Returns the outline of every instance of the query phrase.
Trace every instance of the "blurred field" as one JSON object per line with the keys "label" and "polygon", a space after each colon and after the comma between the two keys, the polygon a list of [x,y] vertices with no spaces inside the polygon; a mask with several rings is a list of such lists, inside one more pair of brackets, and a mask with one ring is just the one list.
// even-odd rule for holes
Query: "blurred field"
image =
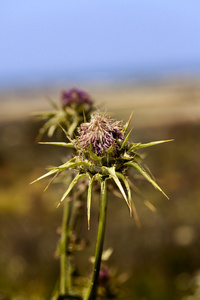
{"label": "blurred field", "polygon": [[[142,84],[138,85],[129,83],[116,85],[101,85],[100,83],[92,86],[78,86],[89,92],[93,97],[98,105],[100,104],[104,110],[112,111],[121,118],[122,112],[126,117],[130,114],[130,110],[134,112],[134,127],[146,127],[145,120],[149,126],[168,125],[184,122],[195,122],[200,120],[200,79],[180,80],[177,79],[169,81],[161,81],[156,83]],[[64,88],[59,86],[51,88],[51,87],[41,90],[35,90],[31,91],[27,90],[19,91],[11,91],[0,95],[0,103],[1,107],[0,114],[0,120],[2,121],[27,119],[29,114],[35,111],[49,109],[50,107],[47,98],[50,98],[56,102],[59,101],[60,93]],[[66,85],[65,90],[72,87]]]}
{"label": "blurred field", "polygon": [[[133,129],[131,139],[136,142],[144,142],[175,138],[174,142],[147,149],[145,163],[149,166],[161,186],[170,198],[170,202],[147,183],[138,180],[137,184],[144,196],[156,206],[157,212],[152,214],[137,195],[133,196],[142,225],[140,231],[136,228],[133,219],[129,218],[128,210],[123,200],[110,196],[108,214],[105,248],[113,246],[114,250],[108,265],[118,273],[129,272],[129,279],[121,286],[123,299],[146,300],[178,300],[193,293],[193,277],[200,269],[200,235],[200,162],[199,158],[200,148],[200,87],[198,79],[189,82],[185,81],[166,82],[136,86],[127,85],[114,87],[107,86],[85,87],[99,103],[103,103],[102,108],[112,112],[114,118],[126,121],[132,110],[134,114],[131,125]],[[51,108],[45,99],[45,95],[57,102],[59,98],[60,88],[41,91],[0,94],[0,165],[1,169],[0,180],[0,299],[28,300],[47,299],[51,293],[58,275],[58,262],[54,255],[59,236],[57,230],[61,223],[62,208],[56,209],[56,204],[63,192],[63,187],[54,184],[43,194],[47,180],[31,186],[28,184],[44,172],[46,166],[60,164],[60,158],[66,155],[65,150],[52,147],[38,145],[34,142],[40,125],[30,116],[31,112]],[[98,215],[98,198],[94,198],[91,229],[88,233],[86,219],[81,234],[91,242],[84,251],[77,254],[77,260],[80,273],[87,276],[91,266],[87,259],[94,253]]]}

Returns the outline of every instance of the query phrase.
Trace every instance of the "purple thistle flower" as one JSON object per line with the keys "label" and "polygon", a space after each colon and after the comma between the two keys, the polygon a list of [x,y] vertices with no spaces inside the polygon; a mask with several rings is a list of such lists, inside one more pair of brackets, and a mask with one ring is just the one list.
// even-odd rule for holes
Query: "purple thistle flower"
{"label": "purple thistle flower", "polygon": [[61,94],[61,103],[63,107],[71,106],[71,105],[75,104],[80,105],[85,104],[92,105],[93,102],[91,98],[88,93],[82,90],[80,90],[76,88],[72,88],[72,89],[65,91],[64,90]]}
{"label": "purple thistle flower", "polygon": [[92,115],[90,123],[82,123],[78,129],[79,136],[78,139],[81,148],[84,149],[90,147],[91,145],[95,154],[100,155],[104,154],[108,148],[113,145],[115,149],[118,147],[117,140],[119,139],[123,140],[124,136],[122,130],[122,126],[121,122],[116,122],[109,118],[106,114],[96,113]]}

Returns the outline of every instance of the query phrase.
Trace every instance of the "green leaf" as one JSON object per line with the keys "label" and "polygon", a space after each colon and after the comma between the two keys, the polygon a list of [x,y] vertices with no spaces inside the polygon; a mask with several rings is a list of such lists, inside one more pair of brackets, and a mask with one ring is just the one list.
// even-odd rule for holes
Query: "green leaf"
{"label": "green leaf", "polygon": [[74,119],[74,120],[71,124],[68,129],[68,132],[70,136],[73,136],[73,134],[76,129],[78,125],[78,120]]}
{"label": "green leaf", "polygon": [[39,112],[34,112],[30,114],[32,115],[39,118],[43,119],[50,118],[54,117],[56,114],[56,112],[52,111],[37,111]]}
{"label": "green leaf", "polygon": [[65,193],[63,195],[60,201],[60,203],[68,196],[70,192],[76,184],[81,178],[89,176],[86,174],[77,174],[75,178],[73,179]]}
{"label": "green leaf", "polygon": [[60,108],[59,107],[53,100],[48,97],[46,97],[46,99],[55,110],[59,110]]}
{"label": "green leaf", "polygon": [[114,150],[113,146],[114,148],[115,140],[112,145],[106,150],[106,153],[109,154],[113,153],[113,148]]}
{"label": "green leaf", "polygon": [[123,159],[125,161],[130,161],[131,160],[132,161],[133,159],[134,158],[126,153],[125,154],[120,156],[120,159]]}
{"label": "green leaf", "polygon": [[138,143],[134,145],[130,148],[130,151],[137,149],[139,149],[152,146],[157,145],[159,144],[173,141],[173,139],[169,140],[156,141],[152,142],[143,144],[142,143]]}
{"label": "green leaf", "polygon": [[132,216],[133,213],[134,219],[138,228],[142,227],[141,226],[140,221],[138,216],[137,211],[134,204],[132,200],[131,193],[131,191],[129,183],[127,179],[122,173],[118,172],[116,172],[117,176],[121,178],[123,181],[126,187],[128,195],[128,200],[129,204],[128,206],[130,210],[130,215]]}
{"label": "green leaf", "polygon": [[148,208],[153,212],[157,211],[156,210],[155,206],[147,200],[145,198],[135,184],[129,180],[128,179],[130,187],[132,188],[134,192],[135,192],[139,195],[141,199]]}
{"label": "green leaf", "polygon": [[87,147],[87,151],[90,155],[91,157],[94,161],[101,161],[102,159],[103,158],[95,154],[92,150],[92,148]]}
{"label": "green leaf", "polygon": [[48,137],[52,137],[57,127],[57,124],[54,124],[50,126],[48,130],[48,134],[47,132]]}
{"label": "green leaf", "polygon": [[73,143],[58,142],[39,142],[39,144],[51,145],[60,146],[72,148],[75,148]]}
{"label": "green leaf", "polygon": [[71,137],[68,132],[64,129],[60,123],[58,123],[58,127],[59,125],[60,127],[64,133],[71,143],[73,143],[73,141]]}
{"label": "green leaf", "polygon": [[127,203],[130,211],[130,215],[132,212],[131,203],[132,201],[131,192],[129,184],[127,180],[123,174],[119,172],[116,172],[116,174],[124,183],[126,187],[128,195],[128,201]]}
{"label": "green leaf", "polygon": [[142,166],[135,162],[128,162],[124,164],[128,166],[129,166],[135,169],[145,177],[154,187],[162,193],[163,193],[164,196],[168,199],[169,199],[168,197],[159,186],[150,176],[142,167]]}
{"label": "green leaf", "polygon": [[55,119],[54,117],[46,121],[44,125],[40,128],[37,138],[37,140],[40,140],[44,134],[48,131],[51,126],[55,124]]}
{"label": "green leaf", "polygon": [[133,128],[132,128],[127,135],[122,144],[121,149],[123,149],[123,147],[127,144],[128,140]]}
{"label": "green leaf", "polygon": [[142,161],[142,157],[137,153],[132,151],[130,153],[128,150],[128,152],[132,159]]}
{"label": "green leaf", "polygon": [[125,125],[123,129],[124,133],[126,133],[126,131],[127,131],[131,120],[133,115],[133,112],[132,112],[129,118],[129,119]]}
{"label": "green leaf", "polygon": [[73,159],[68,162],[64,164],[54,168],[45,174],[38,178],[29,184],[32,184],[40,180],[45,178],[58,172],[62,172],[67,169],[72,168],[83,165],[87,165],[89,166],[90,164],[84,161],[82,161],[74,162],[74,159]]}
{"label": "green leaf", "polygon": [[55,168],[51,170],[45,174],[41,176],[35,180],[30,183],[31,184],[32,184],[40,180],[52,175],[60,171],[59,170],[58,168]]}
{"label": "green leaf", "polygon": [[88,162],[84,161],[77,161],[73,162],[73,158],[70,163],[70,161],[58,167],[57,166],[58,170],[63,171],[70,168],[73,168],[83,165],[91,166],[90,165]]}
{"label": "green leaf", "polygon": [[115,167],[109,167],[111,168],[104,167],[108,172],[111,176],[111,177],[115,182],[123,196],[129,207],[129,202],[127,198],[126,194],[120,181],[116,174],[115,169]]}

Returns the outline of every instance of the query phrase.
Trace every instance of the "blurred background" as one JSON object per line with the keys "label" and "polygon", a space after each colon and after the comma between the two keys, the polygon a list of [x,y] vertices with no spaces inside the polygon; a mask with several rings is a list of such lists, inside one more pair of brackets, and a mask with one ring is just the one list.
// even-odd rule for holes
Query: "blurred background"
{"label": "blurred background", "polygon": [[[137,229],[132,219],[128,218],[128,210],[123,200],[111,197],[109,204],[105,248],[113,246],[114,250],[108,265],[118,275],[128,273],[128,279],[120,288],[123,292],[123,299],[147,300],[161,300],[198,299],[198,273],[200,269],[199,242],[200,225],[199,219],[200,211],[200,141],[199,137],[200,123],[200,2],[196,0],[158,1],[113,0],[57,1],[48,0],[22,1],[7,0],[0,2],[0,179],[0,299],[28,300],[47,299],[51,293],[59,272],[59,264],[54,255],[59,236],[56,229],[61,225],[62,208],[56,209],[56,204],[62,193],[62,189],[52,185],[44,194],[45,181],[32,186],[28,184],[43,173],[47,165],[58,165],[66,152],[61,149],[38,145],[35,141],[41,123],[36,122],[31,112],[52,109],[46,100],[47,96],[59,104],[61,91],[74,87],[86,90],[104,110],[110,112],[115,119],[126,121],[133,110],[133,118],[131,124],[133,128],[131,139],[135,142],[148,142],[153,140],[176,139],[171,143],[158,146],[147,150],[145,161],[170,199],[169,201],[147,183],[138,181],[138,185],[145,197],[155,205],[157,212],[153,213],[145,207],[140,198],[135,195],[134,199],[142,225],[141,230]],[[87,276],[91,266],[88,259],[94,252],[98,214],[98,199],[93,203],[92,228],[88,233],[86,220],[82,235],[90,241],[88,248],[76,256],[80,273]]]}

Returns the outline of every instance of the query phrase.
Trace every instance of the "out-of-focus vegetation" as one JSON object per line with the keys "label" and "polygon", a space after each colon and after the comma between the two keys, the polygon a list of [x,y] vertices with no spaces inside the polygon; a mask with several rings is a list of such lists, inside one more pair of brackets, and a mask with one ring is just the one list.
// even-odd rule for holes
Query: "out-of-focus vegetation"
{"label": "out-of-focus vegetation", "polygon": [[[148,149],[145,160],[165,192],[170,197],[169,201],[146,182],[137,179],[136,183],[146,198],[157,208],[157,212],[153,213],[146,207],[141,199],[133,193],[133,197],[142,225],[142,229],[137,229],[122,199],[109,196],[107,225],[105,241],[105,248],[112,247],[114,251],[109,261],[109,266],[113,272],[119,275],[124,272],[128,274],[128,279],[120,288],[122,292],[122,299],[179,300],[193,292],[193,278],[200,268],[200,241],[199,237],[200,227],[199,217],[200,213],[200,141],[199,137],[200,125],[197,121],[193,122],[180,122],[165,126],[149,126],[144,120],[144,126],[133,129],[131,140],[138,142],[175,138],[174,142]],[[62,209],[55,206],[63,193],[63,187],[58,184],[52,184],[44,194],[43,191],[48,181],[41,181],[30,187],[29,183],[45,172],[47,166],[60,164],[61,158],[67,154],[67,150],[52,146],[38,145],[34,142],[40,125],[30,120],[2,122],[0,130],[0,179],[0,299],[29,300],[35,300],[48,299],[52,292],[59,272],[59,263],[55,256],[56,247],[59,237],[59,226],[61,225]],[[89,259],[94,253],[98,215],[98,197],[92,202],[91,225],[91,230],[87,231],[86,209],[82,234],[89,242],[88,246],[76,256],[79,273],[87,277],[91,270]],[[115,118],[127,120],[118,113]],[[173,114],[173,104],[171,108]]]}

